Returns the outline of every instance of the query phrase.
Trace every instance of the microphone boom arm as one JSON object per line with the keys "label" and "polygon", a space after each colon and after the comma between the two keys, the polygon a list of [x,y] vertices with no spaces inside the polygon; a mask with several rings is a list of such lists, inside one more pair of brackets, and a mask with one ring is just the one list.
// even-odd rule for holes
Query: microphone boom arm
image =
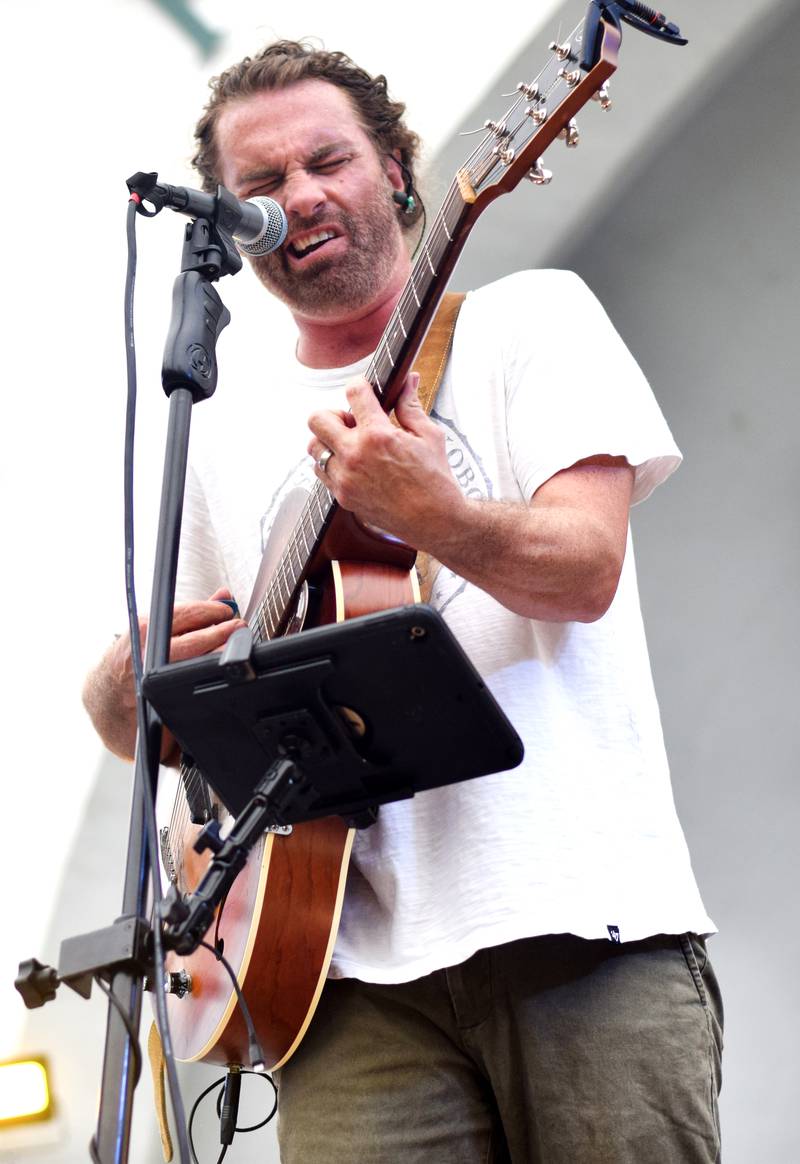
{"label": "microphone boom arm", "polygon": [[167,207],[195,219],[205,218],[222,234],[236,239],[240,250],[252,255],[266,254],[276,249],[285,239],[288,227],[286,217],[280,204],[267,196],[242,201],[220,183],[214,194],[185,187],[158,182],[158,173],[137,172],[128,179],[126,183],[138,213],[151,218]]}

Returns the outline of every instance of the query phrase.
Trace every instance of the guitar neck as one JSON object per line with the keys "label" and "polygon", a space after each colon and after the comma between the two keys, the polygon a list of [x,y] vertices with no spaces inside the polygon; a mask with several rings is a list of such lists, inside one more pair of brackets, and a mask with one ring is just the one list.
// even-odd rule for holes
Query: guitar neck
{"label": "guitar neck", "polygon": [[372,385],[385,411],[389,412],[393,407],[426,333],[477,215],[465,183],[463,190],[456,179],[451,186],[425,240],[421,245],[415,264],[376,349],[365,376]]}

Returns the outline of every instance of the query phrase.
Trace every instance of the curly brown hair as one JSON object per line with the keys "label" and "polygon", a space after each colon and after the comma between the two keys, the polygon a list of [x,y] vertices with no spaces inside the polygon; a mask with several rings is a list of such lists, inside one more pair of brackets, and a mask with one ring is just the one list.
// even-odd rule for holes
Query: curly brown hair
{"label": "curly brown hair", "polygon": [[[415,189],[414,167],[419,149],[419,137],[404,124],[405,104],[389,99],[385,75],[372,76],[353,62],[346,54],[318,49],[306,42],[282,40],[269,45],[254,57],[246,57],[210,81],[211,96],[195,129],[197,150],[191,162],[201,176],[204,190],[213,193],[219,181],[219,161],[214,132],[221,110],[230,101],[263,91],[281,89],[307,79],[320,79],[337,86],[347,93],[365,129],[379,153],[397,155],[406,180],[408,193]],[[400,223],[404,229],[411,229],[423,211],[418,197],[412,209],[398,210]]]}

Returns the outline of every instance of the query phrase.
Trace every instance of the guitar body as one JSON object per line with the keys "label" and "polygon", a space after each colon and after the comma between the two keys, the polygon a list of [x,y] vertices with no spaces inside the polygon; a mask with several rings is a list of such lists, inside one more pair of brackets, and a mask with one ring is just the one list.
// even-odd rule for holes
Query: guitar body
{"label": "guitar body", "polygon": [[[354,832],[338,816],[295,825],[287,836],[273,831],[265,835],[234,882],[205,940],[212,945],[221,940],[225,957],[234,970],[256,1028],[269,1070],[284,1064],[298,1046],[313,1015],[325,981],[336,938]],[[168,954],[167,972],[188,975],[190,988],[184,995],[169,994],[167,1000],[174,1053],[179,1060],[249,1064],[248,1032],[228,973],[210,951],[201,946],[191,956]],[[390,540],[385,551],[390,563],[323,560],[321,574],[313,579],[314,598],[307,611],[290,619],[288,631],[299,630],[304,621],[323,624],[418,600],[415,574],[405,565],[414,552]],[[274,572],[286,538],[308,494],[298,489],[288,496],[277,516],[264,555],[246,616],[251,619]],[[211,855],[195,853],[192,845],[201,826],[187,824],[170,841],[179,888],[188,893],[200,882]],[[368,541],[374,554],[382,540],[377,533],[356,527],[350,536],[349,549],[359,552]],[[338,539],[343,550],[349,548],[345,521]]]}

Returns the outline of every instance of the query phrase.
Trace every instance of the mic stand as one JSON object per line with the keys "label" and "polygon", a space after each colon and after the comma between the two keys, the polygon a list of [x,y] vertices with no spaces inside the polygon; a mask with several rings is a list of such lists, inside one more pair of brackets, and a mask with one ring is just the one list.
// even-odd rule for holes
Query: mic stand
{"label": "mic stand", "polygon": [[[216,340],[231,318],[212,282],[223,275],[237,273],[243,263],[231,239],[207,219],[199,218],[186,225],[180,273],[173,287],[172,315],[162,367],[162,385],[169,398],[169,414],[151,606],[146,645],[145,673],[168,661],[192,407],[213,394],[217,383]],[[96,1164],[122,1164],[127,1160],[133,1093],[130,1036],[121,1015],[109,1005],[97,1134],[92,1150]],[[139,735],[136,752],[134,793],[121,918],[146,918],[149,862],[145,798],[155,805],[161,738],[161,721],[149,703],[145,704],[145,740]],[[110,988],[127,1007],[134,1029],[138,1031],[144,979],[139,971],[121,970],[113,975]]]}
{"label": "mic stand", "polygon": [[[88,999],[94,977],[99,974],[108,981],[115,1003],[109,1003],[97,1130],[89,1148],[95,1164],[127,1164],[134,1094],[140,1057],[134,1058],[134,1042],[139,1029],[144,977],[154,971],[154,950],[159,944],[148,922],[148,881],[151,869],[148,847],[148,817],[152,823],[151,841],[155,839],[154,810],[163,723],[149,702],[140,702],[134,785],[121,915],[111,927],[67,940],[61,944],[58,972],[33,960],[22,964],[16,984],[28,1007],[40,1006],[51,999],[62,980]],[[144,674],[168,662],[192,405],[213,395],[217,383],[216,340],[231,317],[212,284],[218,277],[239,272],[242,262],[231,237],[211,220],[199,217],[186,225],[180,273],[174,283],[171,321],[162,368],[162,384],[170,405]],[[139,199],[138,210],[147,215],[140,202],[147,194],[149,176],[142,174],[129,181],[129,188]]]}

